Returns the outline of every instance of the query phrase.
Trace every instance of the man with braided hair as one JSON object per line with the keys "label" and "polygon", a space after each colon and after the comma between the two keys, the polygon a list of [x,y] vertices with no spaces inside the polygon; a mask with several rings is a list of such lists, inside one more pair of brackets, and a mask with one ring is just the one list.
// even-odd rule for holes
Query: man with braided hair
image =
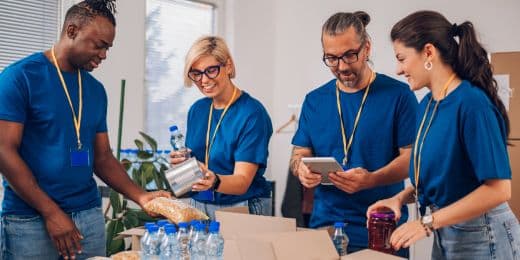
{"label": "man with braided hair", "polygon": [[141,206],[156,196],[170,196],[165,192],[147,193],[132,182],[122,167],[112,154],[108,139],[106,119],[107,109],[107,97],[104,86],[88,72],[98,67],[112,45],[115,35],[114,0],[85,0],[71,7],[67,12],[59,41],[49,50],[33,54],[10,65],[0,75],[0,168],[5,180],[4,200],[2,206],[2,243],[3,259],[73,259],[81,259],[105,254],[105,234],[100,195],[93,177],[94,173],[107,184]]}

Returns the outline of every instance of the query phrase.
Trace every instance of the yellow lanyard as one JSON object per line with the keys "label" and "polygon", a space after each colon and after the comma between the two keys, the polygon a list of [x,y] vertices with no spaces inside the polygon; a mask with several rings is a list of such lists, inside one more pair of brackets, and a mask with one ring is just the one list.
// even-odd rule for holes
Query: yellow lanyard
{"label": "yellow lanyard", "polygon": [[[423,147],[424,141],[427,135],[431,125],[441,99],[437,100],[432,112],[432,114],[430,118],[427,126],[424,132],[424,134],[421,139],[421,133],[431,104],[433,99],[433,94],[428,103],[422,119],[419,127],[414,146],[414,155],[413,159],[414,167],[415,192],[416,205],[417,215],[418,218],[419,214],[419,206],[418,197],[419,183],[420,173],[421,155]],[[446,97],[449,84],[453,81],[455,77],[455,73],[450,76],[450,77],[445,84],[442,89],[443,97],[444,99]],[[419,139],[420,141],[420,149],[419,146]]]}
{"label": "yellow lanyard", "polygon": [[68,89],[60,69],[55,55],[54,47],[53,45],[51,49],[51,53],[53,60],[54,64],[56,68],[63,88],[69,103],[72,112],[73,120],[74,125],[77,139],[78,149],[82,149],[82,144],[80,138],[80,133],[82,114],[82,106],[83,108],[82,99],[82,83],[81,74],[79,68],[77,71],[78,75],[79,89],[79,98],[78,115],[77,117],[73,107],[72,101],[69,94]]}
{"label": "yellow lanyard", "polygon": [[223,119],[223,118],[227,111],[234,101],[236,95],[237,89],[235,86],[233,92],[231,99],[230,100],[224,109],[219,119],[210,142],[209,139],[210,134],[212,117],[213,109],[213,101],[212,101],[208,118],[208,124],[206,137],[205,152],[205,164],[207,168],[209,161],[209,154],[211,147],[214,142],[216,135],[217,132]]}
{"label": "yellow lanyard", "polygon": [[376,74],[375,72],[372,72],[371,76],[367,85],[362,101],[357,113],[352,131],[347,144],[345,128],[342,116],[342,112],[340,100],[339,89],[338,81],[336,81],[336,89],[337,107],[340,120],[341,130],[343,145],[344,154],[343,163],[344,166],[347,166],[348,159],[347,155],[352,143],[354,136],[359,120],[362,111],[372,82],[375,80]]}

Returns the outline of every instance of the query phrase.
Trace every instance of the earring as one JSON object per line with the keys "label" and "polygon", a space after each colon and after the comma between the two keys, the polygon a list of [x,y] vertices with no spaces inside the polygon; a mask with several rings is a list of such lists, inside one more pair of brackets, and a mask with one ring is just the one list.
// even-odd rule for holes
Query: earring
{"label": "earring", "polygon": [[424,68],[429,71],[432,69],[433,65],[431,61],[426,61],[424,64]]}

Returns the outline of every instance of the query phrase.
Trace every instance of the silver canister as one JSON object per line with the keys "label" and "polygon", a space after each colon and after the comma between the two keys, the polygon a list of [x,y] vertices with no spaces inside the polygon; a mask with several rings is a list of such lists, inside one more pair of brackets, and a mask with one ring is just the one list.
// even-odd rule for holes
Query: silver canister
{"label": "silver canister", "polygon": [[172,167],[165,172],[165,176],[171,187],[174,196],[179,197],[190,191],[192,189],[192,185],[204,177],[202,172],[195,157],[191,157],[185,161]]}

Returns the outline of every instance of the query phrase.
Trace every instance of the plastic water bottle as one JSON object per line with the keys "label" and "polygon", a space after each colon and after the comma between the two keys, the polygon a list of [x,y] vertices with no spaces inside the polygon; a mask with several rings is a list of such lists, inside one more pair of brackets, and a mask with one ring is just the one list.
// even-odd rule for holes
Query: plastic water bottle
{"label": "plastic water bottle", "polygon": [[332,238],[335,247],[337,251],[340,256],[343,256],[347,254],[347,249],[349,241],[349,239],[344,231],[344,229],[345,223],[341,222],[336,222],[334,225],[335,231],[334,229],[334,234]]}
{"label": "plastic water bottle", "polygon": [[150,226],[155,225],[155,223],[153,222],[146,222],[144,225],[145,231],[143,235],[140,240],[140,245],[141,249],[144,248],[144,244],[146,240],[149,235],[148,228]]}
{"label": "plastic water bottle", "polygon": [[209,226],[209,235],[206,242],[206,260],[223,260],[224,240],[222,236],[219,231],[220,229],[220,223],[218,222],[211,222]]}
{"label": "plastic water bottle", "polygon": [[156,225],[150,225],[148,228],[148,235],[142,244],[143,244],[143,247],[141,248],[142,252],[142,258],[140,259],[147,260],[153,260],[158,259],[159,253],[159,246],[160,240],[159,242],[157,234],[159,227]]}
{"label": "plastic water bottle", "polygon": [[171,223],[167,220],[163,219],[161,220],[159,220],[156,222],[158,227],[159,227],[158,234],[158,238],[160,242],[162,240],[164,235],[165,235],[165,229],[164,227],[165,225]]}
{"label": "plastic water bottle", "polygon": [[190,258],[190,254],[189,245],[190,241],[188,231],[188,223],[184,222],[181,222],[177,224],[179,228],[177,234],[177,239],[179,246],[179,259],[185,260],[189,260]]}
{"label": "plastic water bottle", "polygon": [[176,237],[177,233],[175,226],[176,225],[170,224],[165,224],[164,226],[165,234],[162,240],[161,239],[160,252],[160,260],[163,260],[178,259],[178,255],[179,251],[178,246],[178,242]]}
{"label": "plastic water bottle", "polygon": [[193,236],[190,241],[190,247],[191,259],[194,260],[205,260],[206,248],[206,242],[207,236],[205,233],[204,229],[205,225],[201,223],[199,222],[195,224],[195,230],[193,234]]}
{"label": "plastic water bottle", "polygon": [[173,150],[183,152],[187,158],[191,157],[185,145],[185,138],[176,125],[173,125],[169,128],[170,132],[170,143],[173,149]]}
{"label": "plastic water bottle", "polygon": [[195,226],[199,223],[201,222],[198,220],[192,220],[191,222],[190,220],[189,235],[190,240],[192,239],[193,235],[195,232]]}

